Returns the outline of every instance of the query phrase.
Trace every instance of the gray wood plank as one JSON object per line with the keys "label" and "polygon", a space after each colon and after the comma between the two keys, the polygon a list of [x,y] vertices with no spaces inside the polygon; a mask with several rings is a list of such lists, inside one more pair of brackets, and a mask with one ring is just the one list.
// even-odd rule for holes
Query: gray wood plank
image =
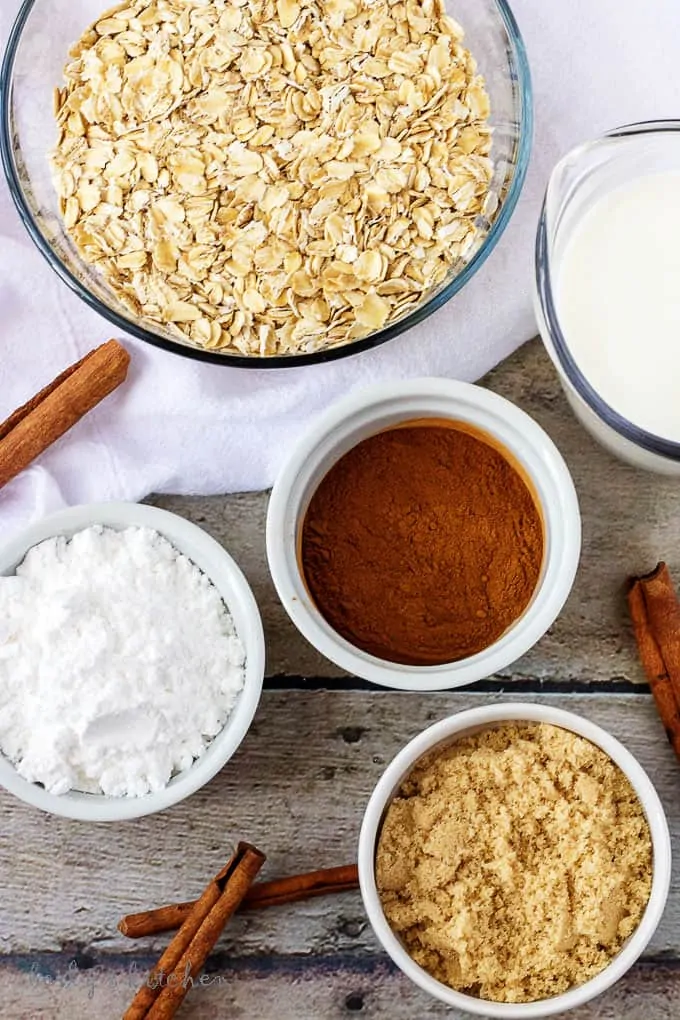
{"label": "gray wood plank", "polygon": [[[561,449],[572,471],[581,502],[584,530],[584,549],[578,578],[565,610],[552,629],[533,650],[505,672],[508,677],[582,681],[620,679],[642,682],[621,590],[627,574],[648,570],[664,557],[680,579],[680,527],[678,523],[678,482],[624,466],[598,447],[573,416],[562,393],[555,371],[539,342],[533,341],[489,375],[484,384],[517,403],[543,426]],[[277,599],[266,567],[264,537],[267,494],[258,493],[206,498],[156,497],[153,502],[191,518],[212,533],[234,554],[252,584],[265,619],[268,647],[268,671],[270,675],[334,677],[342,673],[315,652],[293,628]]]}
{"label": "gray wood plank", "polygon": [[[84,953],[156,951],[164,940],[134,943],[116,934],[116,924],[121,914],[196,895],[229,855],[230,846],[241,837],[255,842],[269,855],[263,878],[352,862],[365,804],[387,761],[413,736],[437,718],[490,701],[513,701],[512,695],[492,696],[471,692],[422,695],[402,693],[270,691],[265,694],[253,728],[236,757],[205,789],[164,814],[115,826],[79,824],[44,815],[1,793],[0,860],[4,908],[0,914],[0,946],[2,953],[52,952],[77,948]],[[356,892],[238,917],[226,930],[220,947],[233,956],[379,952]],[[552,695],[532,699],[580,712],[619,736],[649,771],[667,808],[676,855],[680,850],[680,769],[668,746],[648,695]],[[675,872],[667,911],[650,947],[650,954],[669,953],[680,956],[680,873]]]}
{"label": "gray wood plank", "polygon": [[[4,908],[0,915],[0,1019],[25,1020],[120,1016],[139,979],[129,971],[140,954],[157,954],[164,939],[132,943],[115,933],[121,913],[197,894],[239,837],[259,842],[268,854],[267,876],[352,861],[363,808],[385,764],[417,731],[448,713],[491,701],[513,700],[512,695],[475,692],[424,695],[347,691],[338,670],[310,648],[291,626],[273,591],[264,556],[265,493],[208,498],[164,497],[153,500],[206,526],[235,556],[252,583],[265,620],[269,676],[328,678],[329,691],[268,690],[249,736],[231,764],[203,791],[165,814],[120,826],[86,826],[42,815],[0,791],[0,853]],[[680,529],[676,528],[677,483],[625,467],[600,450],[572,417],[546,355],[535,341],[491,374],[484,382],[530,412],[558,442],[574,474],[584,517],[584,555],[573,595],[551,632],[500,680],[548,679],[559,683],[641,679],[620,588],[625,577],[666,558],[680,579]],[[195,992],[182,1015],[200,1020],[222,1015],[269,1018],[317,1017],[430,1018],[459,1016],[430,1001],[385,963],[366,921],[358,893],[236,918],[220,940],[220,982]],[[592,694],[546,694],[521,700],[541,700],[583,713],[621,738],[649,771],[669,813],[675,856],[680,852],[680,775],[648,695]],[[675,874],[666,913],[642,966],[592,1006],[572,1014],[576,1020],[668,1020],[677,1015],[680,992],[680,879]],[[57,969],[73,953],[95,969],[65,974]]]}
{"label": "gray wood plank", "polygon": [[[464,1020],[471,1015],[450,1009],[427,995],[383,961],[372,963],[299,960],[287,966],[249,966],[234,970],[226,966],[205,977],[205,984],[191,989],[180,1012],[183,1020],[214,1020],[218,1017],[266,1020],[347,1020],[355,1015],[368,1020]],[[76,973],[49,974],[37,967],[33,974],[5,964],[0,971],[0,1017],[9,1020],[116,1020],[132,999],[141,977],[124,966]],[[680,997],[680,971],[662,965],[654,968],[638,965],[608,993],[568,1015],[575,1020],[669,1020],[676,1019]]]}

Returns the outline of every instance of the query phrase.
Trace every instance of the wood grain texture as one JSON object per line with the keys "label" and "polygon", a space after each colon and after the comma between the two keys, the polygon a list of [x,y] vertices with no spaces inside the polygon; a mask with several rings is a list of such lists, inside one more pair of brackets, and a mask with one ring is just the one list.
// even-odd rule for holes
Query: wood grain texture
{"label": "wood grain texture", "polygon": [[[121,915],[199,894],[208,878],[221,867],[237,839],[252,841],[268,855],[262,880],[304,870],[353,862],[362,815],[371,792],[389,759],[415,734],[445,715],[481,704],[516,700],[510,695],[491,697],[474,693],[419,694],[402,693],[266,691],[252,729],[236,756],[206,788],[163,814],[118,825],[85,825],[43,815],[3,793],[1,797],[0,861],[5,909],[0,913],[0,944],[5,953],[76,950],[84,953],[158,951],[165,939],[129,941],[116,931]],[[367,923],[358,892],[235,917],[219,944],[232,955],[374,953],[379,949]],[[619,737],[648,769],[667,807],[676,853],[680,847],[680,769],[665,739],[650,696],[545,695],[534,699],[583,714]],[[680,955],[680,874],[675,872],[667,913],[650,947],[650,953],[669,952]]]}
{"label": "wood grain texture", "polygon": [[[425,1020],[468,1020],[469,1014],[448,1008],[424,993],[383,960],[356,963],[335,959],[271,961],[237,967],[221,962],[204,978],[205,983],[191,989],[181,1011],[182,1020],[215,1020],[226,1017],[241,1020],[325,1020]],[[124,965],[84,971],[55,971],[38,963],[32,968],[24,961],[20,970],[15,964],[0,966],[0,1018],[10,1020],[118,1020],[134,992],[140,976]],[[573,1020],[677,1020],[680,997],[680,971],[670,966],[641,964],[604,995],[567,1015]]]}
{"label": "wood grain texture", "polygon": [[[567,404],[551,362],[538,341],[533,341],[484,379],[485,385],[518,404],[542,425],[560,448],[573,474],[583,513],[583,556],[573,593],[558,621],[537,646],[503,674],[508,678],[543,678],[566,681],[617,680],[643,681],[625,606],[623,587],[627,575],[645,573],[661,559],[667,559],[671,572],[680,577],[680,530],[678,526],[678,481],[629,468],[602,450],[577,422]],[[310,647],[289,622],[273,588],[266,565],[264,532],[267,498],[266,493],[204,498],[156,497],[154,503],[189,517],[216,536],[235,556],[253,586],[265,620],[269,675],[336,677],[342,673]]]}
{"label": "wood grain texture", "polygon": [[[120,915],[172,900],[194,898],[240,838],[258,843],[269,856],[263,878],[352,862],[365,803],[385,765],[414,734],[445,715],[478,705],[518,699],[514,681],[550,680],[566,691],[568,682],[619,681],[619,694],[593,683],[590,693],[552,693],[523,698],[581,712],[619,737],[646,767],[666,806],[676,858],[680,850],[680,768],[667,744],[650,695],[628,691],[626,681],[642,681],[621,587],[627,575],[645,572],[663,557],[680,577],[680,529],[676,526],[677,483],[622,466],[597,446],[572,417],[546,354],[533,342],[489,376],[487,385],[518,403],[542,424],[564,452],[579,491],[584,521],[584,553],[574,591],[560,619],[538,645],[500,679],[508,693],[474,691],[424,695],[347,689],[349,683],[296,633],[277,600],[266,567],[264,534],[267,494],[189,499],[167,496],[153,501],[192,519],[215,535],[235,555],[252,584],[262,611],[268,643],[268,674],[291,688],[266,691],[252,729],[235,758],[204,790],[164,814],[116,826],[80,824],[40,814],[0,790],[0,859],[4,904],[0,916],[0,1020],[107,1020],[119,1017],[138,985],[140,974],[159,954],[165,938],[129,942],[115,931]],[[236,917],[219,943],[213,983],[192,993],[181,1014],[190,1020],[231,1016],[247,1020],[337,1020],[359,1014],[372,1020],[462,1020],[462,1016],[427,998],[387,963],[368,926],[358,892]],[[605,996],[571,1015],[576,1020],[667,1020],[677,1017],[680,998],[680,877],[675,872],[665,915],[642,963]],[[320,678],[319,690],[305,690],[304,677]]]}

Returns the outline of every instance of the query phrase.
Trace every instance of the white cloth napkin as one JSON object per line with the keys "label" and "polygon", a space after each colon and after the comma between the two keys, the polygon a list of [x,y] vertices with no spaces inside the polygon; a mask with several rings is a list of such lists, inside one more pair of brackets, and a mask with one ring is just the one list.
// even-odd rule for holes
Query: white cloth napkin
{"label": "white cloth napkin", "polygon": [[[514,0],[513,7],[528,48],[533,75],[536,109],[534,153],[526,187],[512,221],[494,254],[464,290],[441,310],[407,334],[374,351],[331,364],[293,369],[254,371],[199,364],[122,336],[134,356],[129,381],[0,493],[0,535],[65,504],[114,499],[138,500],[153,491],[204,494],[263,488],[271,484],[284,457],[311,419],[339,395],[373,381],[432,375],[474,380],[536,333],[532,308],[532,263],[535,229],[546,180],[553,165],[569,148],[624,122],[680,116],[680,0],[648,0],[643,6],[633,0]],[[115,330],[68,291],[36,251],[20,223],[3,180],[0,186],[0,420],[90,348],[115,334]],[[4,44],[20,0],[0,0],[0,41]]]}

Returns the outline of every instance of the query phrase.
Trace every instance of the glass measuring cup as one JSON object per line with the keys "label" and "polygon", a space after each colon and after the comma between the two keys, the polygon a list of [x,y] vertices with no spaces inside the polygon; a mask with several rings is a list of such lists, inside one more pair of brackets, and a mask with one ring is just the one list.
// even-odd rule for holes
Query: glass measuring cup
{"label": "glass measuring cup", "polygon": [[680,475],[680,444],[644,430],[619,413],[604,400],[579,368],[562,331],[555,303],[555,278],[560,259],[578,224],[593,205],[606,194],[636,178],[680,169],[680,120],[664,120],[627,125],[572,150],[555,167],[549,181],[538,227],[535,258],[535,310],[540,333],[547,351],[556,367],[567,398],[576,416],[591,434],[614,455],[636,466],[672,475]]}

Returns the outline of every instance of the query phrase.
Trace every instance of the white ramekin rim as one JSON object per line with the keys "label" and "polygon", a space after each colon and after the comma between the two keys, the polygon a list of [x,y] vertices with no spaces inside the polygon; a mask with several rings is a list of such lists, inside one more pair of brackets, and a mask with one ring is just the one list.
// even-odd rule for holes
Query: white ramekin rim
{"label": "white ramekin rim", "polygon": [[224,727],[203,754],[188,770],[175,776],[165,789],[139,797],[121,798],[75,792],[56,795],[20,776],[10,761],[0,753],[0,785],[26,803],[49,813],[72,819],[93,822],[128,820],[156,813],[182,801],[209,782],[235,753],[249,729],[261,697],[265,667],[265,641],[259,609],[249,585],[237,564],[218,542],[195,524],[169,511],[148,505],[122,502],[107,502],[72,507],[35,522],[0,548],[0,575],[11,574],[30,548],[55,535],[70,535],[96,524],[117,529],[128,527],[149,527],[159,532],[206,573],[222,596],[234,618],[237,631],[246,648],[245,682],[234,709]]}
{"label": "white ramekin rim", "polygon": [[[335,403],[314,422],[295,447],[273,486],[267,517],[267,554],[272,578],[282,604],[298,630],[320,652],[346,672],[386,687],[415,691],[444,690],[472,683],[502,670],[525,654],[546,632],[558,616],[573,586],[581,550],[581,523],[577,495],[567,465],[550,437],[529,415],[503,397],[477,385],[446,379],[425,378],[373,385],[356,390]],[[340,444],[360,420],[364,424],[381,419],[393,405],[446,402],[450,419],[465,421],[491,434],[515,456],[530,477],[541,499],[546,531],[546,564],[533,601],[520,619],[493,645],[469,659],[439,666],[415,667],[387,662],[354,647],[328,625],[314,605],[302,578],[297,555],[297,530],[304,497],[305,481],[325,462],[331,445]],[[398,420],[418,419],[416,407]],[[322,474],[331,466],[332,456]]]}
{"label": "white ramekin rim", "polygon": [[[509,703],[470,709],[453,715],[429,727],[407,744],[389,764],[372,793],[364,815],[359,838],[358,860],[361,894],[370,923],[380,943],[396,965],[418,986],[449,1006],[495,1020],[536,1020],[580,1006],[599,995],[622,977],[637,960],[649,942],[662,916],[668,895],[671,875],[671,842],[666,816],[655,788],[641,765],[619,741],[605,730],[579,715],[543,704]],[[605,751],[627,776],[641,803],[650,828],[653,850],[653,876],[650,897],[640,924],[619,953],[604,970],[586,983],[550,999],[518,1004],[490,1002],[458,992],[433,978],[412,959],[390,927],[382,910],[375,877],[375,850],[384,812],[401,783],[419,759],[438,745],[486,727],[508,721],[529,721],[549,723],[577,733]]]}

